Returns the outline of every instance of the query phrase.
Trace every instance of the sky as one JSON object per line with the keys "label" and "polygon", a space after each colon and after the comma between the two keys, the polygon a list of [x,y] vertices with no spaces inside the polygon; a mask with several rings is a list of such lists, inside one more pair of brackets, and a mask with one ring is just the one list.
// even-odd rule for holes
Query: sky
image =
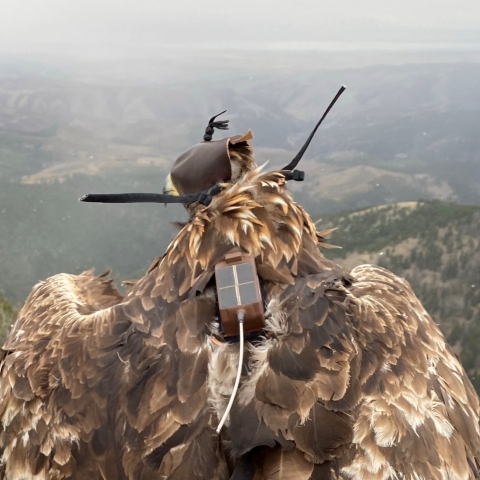
{"label": "sky", "polygon": [[480,43],[480,0],[338,0],[334,1],[306,0],[245,0],[239,1],[223,0],[0,0],[0,53],[35,52],[86,54],[102,51],[116,53],[182,44],[193,48],[204,45],[226,47],[238,45],[301,42],[435,42],[448,43],[455,42]]}

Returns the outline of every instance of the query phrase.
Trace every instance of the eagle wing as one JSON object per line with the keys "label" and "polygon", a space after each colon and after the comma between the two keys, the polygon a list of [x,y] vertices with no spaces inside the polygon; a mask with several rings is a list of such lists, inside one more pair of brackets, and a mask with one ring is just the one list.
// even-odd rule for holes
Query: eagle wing
{"label": "eagle wing", "polygon": [[[209,344],[206,337],[209,322],[215,319],[215,301],[207,296],[194,297],[179,304],[166,302],[161,296],[145,299],[135,294],[123,299],[105,276],[95,277],[90,271],[78,276],[62,274],[50,278],[34,288],[3,348],[3,358],[0,368],[0,448],[2,455],[2,478],[87,478],[91,479],[190,478],[228,478],[225,464],[213,435],[207,398],[206,382]],[[153,287],[158,264],[134,289]]]}
{"label": "eagle wing", "polygon": [[360,380],[362,396],[357,412],[355,427],[353,457],[349,465],[345,465],[342,471],[346,478],[375,480],[395,478],[440,480],[445,479],[473,479],[479,476],[480,445],[479,404],[477,395],[457,357],[451,351],[439,329],[425,310],[407,282],[381,267],[362,265],[351,271],[355,280],[349,290],[346,308],[354,323],[361,359]]}
{"label": "eagle wing", "polygon": [[[3,360],[1,364],[0,396],[2,465],[5,470],[5,478],[29,478],[33,475],[42,474],[46,477],[56,471],[58,478],[64,478],[71,474],[75,462],[80,459],[87,444],[98,437],[97,431],[107,422],[106,393],[113,388],[113,379],[107,375],[98,375],[99,371],[110,372],[115,362],[115,353],[102,350],[102,342],[111,332],[113,325],[112,307],[123,299],[104,275],[95,277],[91,271],[77,276],[62,274],[50,278],[34,287],[3,347]],[[98,470],[87,464],[83,469],[98,479]]]}
{"label": "eagle wing", "polygon": [[293,285],[282,292],[272,292],[267,313],[267,328],[273,335],[261,343],[251,346],[252,371],[246,379],[231,417],[231,452],[239,458],[235,479],[291,479],[415,480],[474,479],[480,476],[480,454],[479,403],[477,395],[457,357],[452,353],[439,329],[425,310],[407,282],[381,267],[364,265],[352,270],[351,277],[339,276],[334,270],[297,279]]}

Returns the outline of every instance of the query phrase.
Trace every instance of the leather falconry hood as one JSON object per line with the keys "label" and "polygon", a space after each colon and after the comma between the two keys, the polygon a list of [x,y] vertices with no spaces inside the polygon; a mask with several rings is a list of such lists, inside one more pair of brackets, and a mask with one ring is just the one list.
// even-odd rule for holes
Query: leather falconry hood
{"label": "leather falconry hood", "polygon": [[171,179],[175,187],[180,195],[192,194],[206,190],[214,185],[218,183],[228,182],[232,176],[229,146],[243,144],[250,148],[249,140],[254,137],[250,130],[243,134],[215,141],[205,141],[190,148],[179,156],[174,163],[170,173]]}

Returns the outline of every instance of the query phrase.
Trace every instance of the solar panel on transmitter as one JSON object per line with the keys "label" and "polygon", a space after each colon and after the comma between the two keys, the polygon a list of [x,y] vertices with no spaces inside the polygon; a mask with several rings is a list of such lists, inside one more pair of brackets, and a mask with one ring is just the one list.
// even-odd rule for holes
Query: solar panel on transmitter
{"label": "solar panel on transmitter", "polygon": [[222,327],[225,336],[238,335],[238,327],[237,314],[239,310],[243,310],[245,314],[244,327],[245,325],[245,332],[259,331],[263,329],[263,303],[259,286],[259,282],[253,257],[236,252],[225,257],[225,261],[216,265],[215,273],[216,277],[217,291]]}
{"label": "solar panel on transmitter", "polygon": [[221,308],[228,308],[256,302],[257,298],[254,272],[251,263],[242,264],[224,267],[217,270],[217,282],[219,286],[218,293],[219,302]]}

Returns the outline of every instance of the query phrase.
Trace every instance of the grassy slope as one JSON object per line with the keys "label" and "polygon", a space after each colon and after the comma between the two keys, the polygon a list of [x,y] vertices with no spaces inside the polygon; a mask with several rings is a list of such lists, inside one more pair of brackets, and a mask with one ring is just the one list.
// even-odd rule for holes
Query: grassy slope
{"label": "grassy slope", "polygon": [[0,345],[3,345],[9,328],[12,324],[16,318],[17,313],[13,305],[9,302],[0,294]]}
{"label": "grassy slope", "polygon": [[42,184],[24,185],[20,183],[0,181],[0,290],[10,301],[22,303],[36,282],[60,272],[77,273],[94,267],[98,274],[110,267],[115,275],[124,278],[140,277],[155,258],[162,254],[175,232],[175,228],[170,225],[170,221],[184,219],[185,215],[181,206],[165,206],[156,204],[120,205],[86,204],[76,201],[79,197],[88,192],[159,191],[163,180],[159,173],[148,170],[146,178],[134,183],[129,176],[93,177],[76,175],[62,183],[51,185]]}

